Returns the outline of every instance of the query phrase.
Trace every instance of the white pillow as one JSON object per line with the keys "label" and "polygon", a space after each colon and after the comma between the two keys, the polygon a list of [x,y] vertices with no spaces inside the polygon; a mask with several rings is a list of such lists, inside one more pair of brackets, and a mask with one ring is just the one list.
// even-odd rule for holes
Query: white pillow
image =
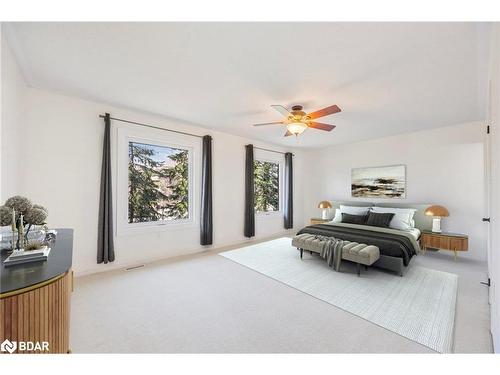
{"label": "white pillow", "polygon": [[341,209],[336,209],[335,211],[335,215],[333,219],[332,218],[332,222],[339,223],[342,221],[342,214],[340,210]]}
{"label": "white pillow", "polygon": [[411,229],[413,227],[412,225],[414,213],[418,210],[410,208],[402,208],[380,207],[372,207],[373,212],[380,213],[394,213],[394,216],[389,224],[389,227],[394,229],[407,230]]}
{"label": "white pillow", "polygon": [[345,213],[353,215],[367,215],[371,207],[364,207],[352,206],[340,205],[340,211],[341,213]]}

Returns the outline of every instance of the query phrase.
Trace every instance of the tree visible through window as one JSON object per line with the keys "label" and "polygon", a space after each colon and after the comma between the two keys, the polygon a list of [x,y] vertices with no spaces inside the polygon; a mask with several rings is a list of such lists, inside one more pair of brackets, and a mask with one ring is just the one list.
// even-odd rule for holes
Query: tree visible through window
{"label": "tree visible through window", "polygon": [[260,212],[279,211],[279,164],[271,162],[256,160],[258,161],[254,161],[254,178],[255,200],[255,211]]}
{"label": "tree visible through window", "polygon": [[189,179],[188,150],[133,142],[129,142],[128,183],[128,223],[152,222],[164,220],[172,220],[187,219],[189,215]]}

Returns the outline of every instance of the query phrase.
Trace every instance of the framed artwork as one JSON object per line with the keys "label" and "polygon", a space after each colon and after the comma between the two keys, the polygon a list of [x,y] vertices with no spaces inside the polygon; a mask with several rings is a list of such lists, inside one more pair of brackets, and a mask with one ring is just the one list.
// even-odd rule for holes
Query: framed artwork
{"label": "framed artwork", "polygon": [[351,171],[351,196],[358,198],[397,198],[402,199],[406,198],[406,165],[395,165],[393,166],[372,167],[364,168],[353,168]]}

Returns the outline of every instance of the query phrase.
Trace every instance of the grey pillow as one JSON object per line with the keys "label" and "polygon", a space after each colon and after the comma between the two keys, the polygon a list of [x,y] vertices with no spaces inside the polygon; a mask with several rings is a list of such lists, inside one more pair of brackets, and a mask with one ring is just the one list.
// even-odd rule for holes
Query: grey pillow
{"label": "grey pillow", "polygon": [[342,213],[342,223],[360,224],[362,225],[366,223],[366,215],[353,215],[345,213]]}
{"label": "grey pillow", "polygon": [[380,227],[388,228],[391,221],[394,215],[394,213],[381,213],[369,212],[366,222],[366,225]]}

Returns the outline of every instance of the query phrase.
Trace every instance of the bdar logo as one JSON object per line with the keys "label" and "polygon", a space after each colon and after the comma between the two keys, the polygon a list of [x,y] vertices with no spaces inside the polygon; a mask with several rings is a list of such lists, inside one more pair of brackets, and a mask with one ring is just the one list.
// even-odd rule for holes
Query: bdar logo
{"label": "bdar logo", "polygon": [[6,352],[13,353],[17,348],[17,342],[11,342],[11,341],[7,339],[3,341],[0,346],[0,351],[2,352]]}

